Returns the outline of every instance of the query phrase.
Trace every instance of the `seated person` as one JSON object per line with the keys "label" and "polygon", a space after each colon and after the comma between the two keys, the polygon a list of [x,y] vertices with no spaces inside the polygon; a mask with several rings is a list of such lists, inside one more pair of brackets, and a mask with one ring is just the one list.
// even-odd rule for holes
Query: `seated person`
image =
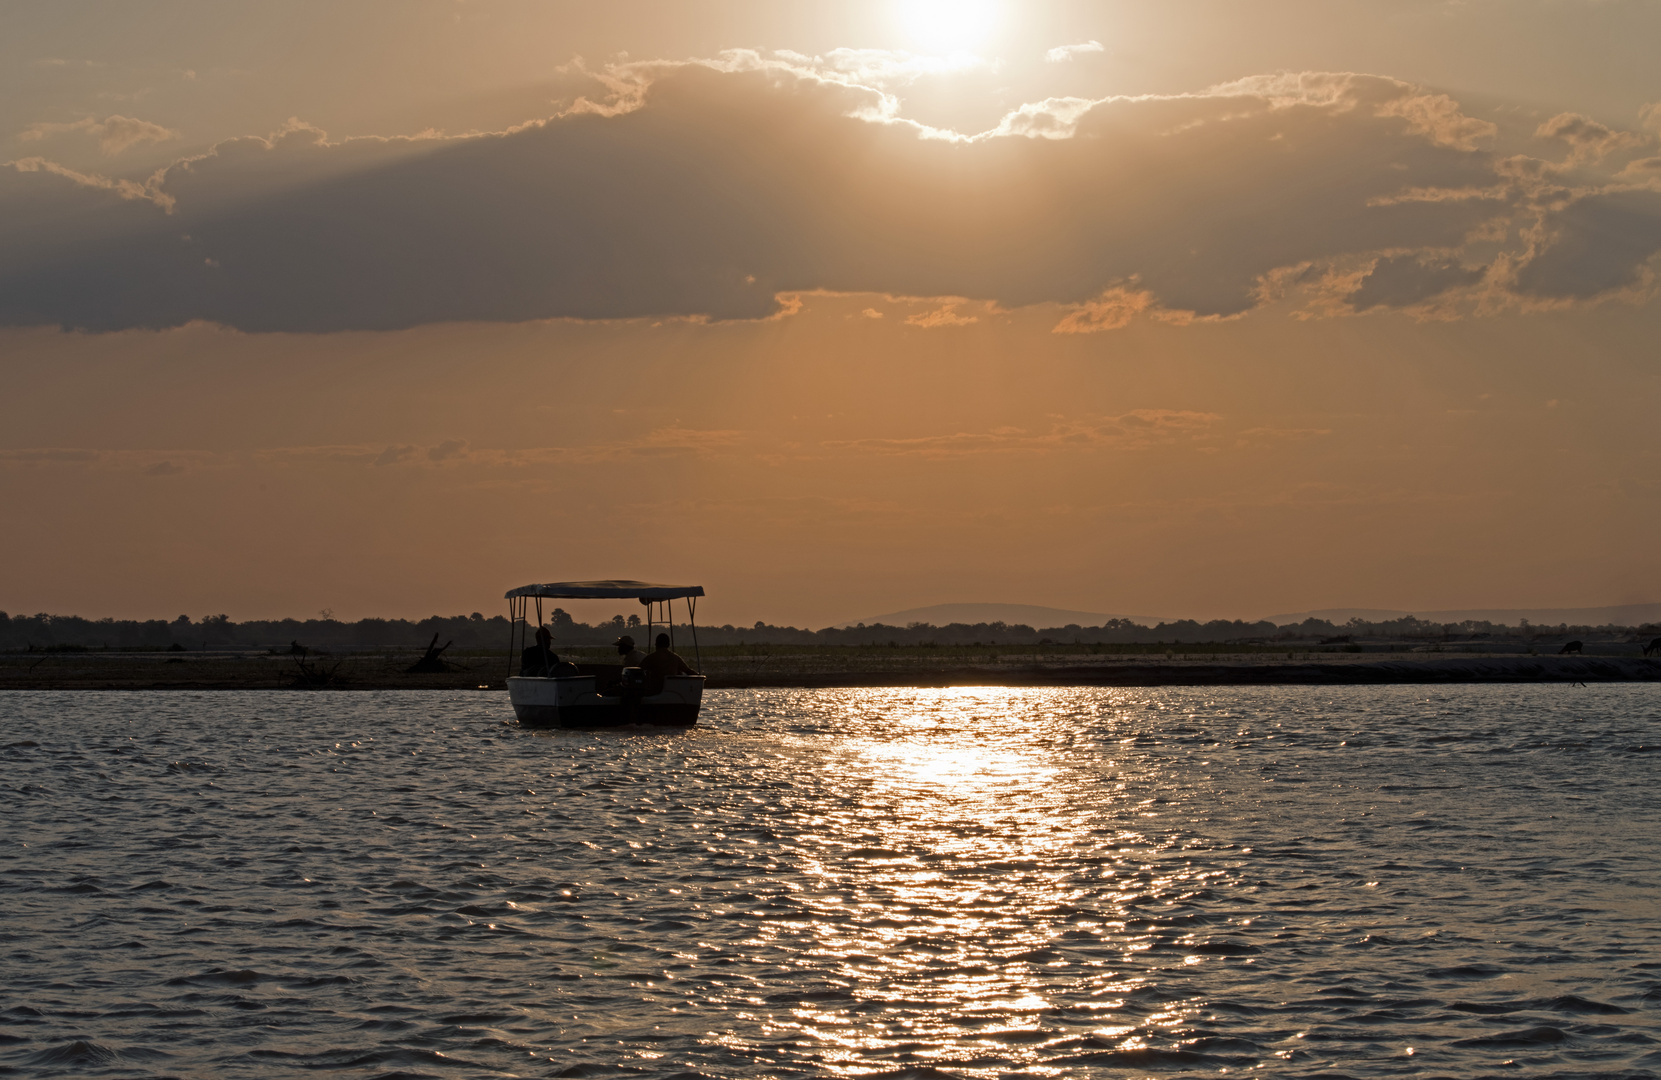
{"label": "seated person", "polygon": [[647,683],[646,690],[647,695],[659,693],[663,690],[665,678],[676,675],[698,675],[696,671],[689,667],[679,655],[670,650],[670,640],[668,634],[658,634],[655,640],[656,650],[650,655],[645,657],[640,664],[646,676]]}
{"label": "seated person", "polygon": [[637,648],[631,635],[622,635],[613,643],[622,658],[621,662],[624,667],[638,667],[647,655]]}
{"label": "seated person", "polygon": [[559,657],[551,650],[551,632],[545,627],[539,627],[535,635],[536,644],[523,650],[519,675],[529,677],[546,677],[556,665],[560,664]]}

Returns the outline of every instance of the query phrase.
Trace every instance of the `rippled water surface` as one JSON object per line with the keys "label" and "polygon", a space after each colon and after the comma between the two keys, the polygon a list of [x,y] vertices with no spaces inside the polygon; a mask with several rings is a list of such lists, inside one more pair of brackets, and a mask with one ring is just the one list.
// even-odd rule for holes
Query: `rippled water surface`
{"label": "rippled water surface", "polygon": [[671,734],[533,733],[505,725],[506,695],[490,693],[1,694],[0,706],[0,1073],[31,1076],[300,1076],[314,1069],[358,1077],[586,1076],[1130,1076],[1264,1072],[1279,1076],[1655,1076],[1661,1072],[1661,688],[1556,687],[739,691],[711,694],[699,729]]}

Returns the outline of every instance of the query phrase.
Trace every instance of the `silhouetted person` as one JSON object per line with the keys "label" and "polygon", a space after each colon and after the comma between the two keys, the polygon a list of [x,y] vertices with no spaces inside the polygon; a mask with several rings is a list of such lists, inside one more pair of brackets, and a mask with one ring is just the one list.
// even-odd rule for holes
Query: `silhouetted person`
{"label": "silhouetted person", "polygon": [[558,657],[551,648],[551,632],[544,626],[536,631],[535,638],[536,644],[523,650],[521,662],[520,675],[532,677],[547,677],[560,662]]}
{"label": "silhouetted person", "polygon": [[1650,656],[1652,653],[1661,652],[1661,637],[1657,637],[1643,648],[1643,655]]}
{"label": "silhouetted person", "polygon": [[621,662],[624,667],[639,667],[646,658],[646,654],[637,648],[631,635],[623,635],[613,643],[622,659]]}
{"label": "silhouetted person", "polygon": [[647,694],[655,694],[661,692],[666,678],[675,675],[694,675],[699,674],[689,667],[679,655],[670,650],[670,638],[665,632],[655,638],[655,651],[641,661],[640,665],[647,677]]}
{"label": "silhouetted person", "polygon": [[1566,643],[1560,650],[1559,655],[1573,653],[1578,654],[1582,654],[1583,642],[1579,640],[1573,640]]}

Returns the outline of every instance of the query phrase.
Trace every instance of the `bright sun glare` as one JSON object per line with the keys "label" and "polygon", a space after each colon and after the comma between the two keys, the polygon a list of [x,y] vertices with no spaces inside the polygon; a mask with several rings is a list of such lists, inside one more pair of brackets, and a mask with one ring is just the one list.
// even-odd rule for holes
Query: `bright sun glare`
{"label": "bright sun glare", "polygon": [[927,52],[941,53],[978,51],[989,44],[1001,20],[1001,4],[994,0],[900,0],[896,9],[898,22],[914,47]]}

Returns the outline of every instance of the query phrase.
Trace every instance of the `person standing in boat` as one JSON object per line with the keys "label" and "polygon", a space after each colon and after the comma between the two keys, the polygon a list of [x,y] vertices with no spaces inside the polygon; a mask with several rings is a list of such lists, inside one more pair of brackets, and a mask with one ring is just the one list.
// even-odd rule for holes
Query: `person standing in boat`
{"label": "person standing in boat", "polygon": [[697,675],[698,673],[685,663],[684,659],[670,649],[670,639],[667,633],[660,633],[655,640],[655,651],[641,661],[640,665],[645,673],[647,681],[646,693],[650,695],[662,692],[665,678],[676,675]]}
{"label": "person standing in boat", "polygon": [[559,658],[551,649],[551,633],[546,626],[540,626],[535,634],[536,645],[523,649],[520,672],[520,676],[545,677],[560,663]]}
{"label": "person standing in boat", "polygon": [[646,658],[646,654],[637,648],[631,635],[623,635],[613,643],[621,657],[621,664],[625,667],[639,667]]}

